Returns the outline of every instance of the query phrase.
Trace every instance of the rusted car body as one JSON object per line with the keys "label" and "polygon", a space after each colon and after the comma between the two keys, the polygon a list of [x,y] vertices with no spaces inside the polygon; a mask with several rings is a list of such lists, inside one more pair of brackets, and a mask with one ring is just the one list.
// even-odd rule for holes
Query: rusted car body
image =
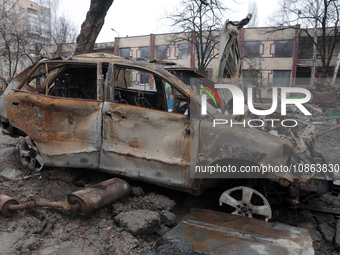
{"label": "rusted car body", "polygon": [[[25,135],[29,137],[22,146],[21,158],[29,169],[38,169],[48,166],[94,169],[118,175],[126,176],[198,195],[208,188],[217,183],[217,181],[190,175],[190,164],[203,163],[209,165],[219,162],[235,162],[239,165],[244,164],[264,165],[289,164],[302,159],[307,163],[314,161],[306,148],[301,149],[284,140],[262,131],[247,127],[235,127],[231,128],[219,127],[212,129],[208,118],[225,116],[214,108],[210,109],[207,118],[200,119],[200,97],[180,80],[159,65],[131,59],[123,59],[116,56],[100,53],[76,56],[68,59],[42,60],[19,74],[6,90],[0,101],[0,112],[3,132],[12,135]],[[297,185],[293,173],[276,173],[270,177],[284,186]],[[170,91],[174,99],[174,108],[168,110],[166,84],[172,86]],[[136,74],[149,78],[148,83],[136,85]],[[306,189],[314,190],[315,185],[308,185],[307,180],[312,176],[304,176],[304,180],[301,184]],[[220,150],[216,157],[215,150]],[[297,160],[296,153],[301,157]],[[304,141],[305,136],[299,140]]]}
{"label": "rusted car body", "polygon": [[266,254],[313,255],[314,253],[312,240],[307,230],[274,222],[266,222],[256,219],[246,218],[236,215],[213,211],[200,209],[192,209],[190,213],[184,217],[178,225],[165,234],[165,237],[171,240],[178,239],[189,243],[193,245],[195,250],[206,254],[217,255],[227,254],[231,255],[242,254]]}

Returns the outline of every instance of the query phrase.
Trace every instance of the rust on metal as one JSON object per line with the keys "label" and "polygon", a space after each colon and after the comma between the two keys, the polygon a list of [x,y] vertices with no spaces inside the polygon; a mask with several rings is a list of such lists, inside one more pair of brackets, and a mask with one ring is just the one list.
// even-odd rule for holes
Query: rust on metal
{"label": "rust on metal", "polygon": [[10,216],[15,212],[9,209],[9,208],[14,205],[18,205],[19,203],[18,201],[6,195],[1,194],[0,197],[0,212],[5,215],[8,216]]}
{"label": "rust on metal", "polygon": [[98,184],[86,189],[80,190],[68,195],[67,199],[68,203],[58,202],[40,201],[36,201],[35,197],[29,199],[24,203],[19,204],[18,201],[6,195],[0,195],[0,213],[10,217],[15,211],[22,210],[31,211],[38,207],[58,208],[64,210],[68,212],[80,212],[80,214],[85,215],[92,211],[110,203],[126,195],[130,192],[130,187],[128,183],[118,178],[113,178]]}
{"label": "rust on metal", "polygon": [[67,200],[70,205],[79,205],[80,209],[79,210],[81,214],[86,215],[92,211],[112,202],[126,195],[130,192],[130,188],[129,184],[121,179],[117,178],[113,178],[96,185],[92,186],[92,187],[77,191],[73,193],[68,195]]}
{"label": "rust on metal", "polygon": [[201,252],[205,252],[212,255],[223,254],[283,254],[292,255],[297,254],[313,255],[314,252],[312,240],[307,230],[286,225],[281,223],[267,222],[252,218],[247,218],[220,212],[200,209],[192,209],[190,213],[184,217],[180,223],[176,227],[165,234],[165,237],[171,240],[176,239],[183,240],[193,245],[195,250]]}

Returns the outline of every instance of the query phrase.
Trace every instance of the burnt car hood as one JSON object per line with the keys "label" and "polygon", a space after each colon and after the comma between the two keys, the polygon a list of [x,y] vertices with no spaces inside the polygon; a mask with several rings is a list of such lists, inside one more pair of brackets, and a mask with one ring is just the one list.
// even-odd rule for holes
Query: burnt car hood
{"label": "burnt car hood", "polygon": [[[214,162],[220,162],[225,160],[229,163],[232,162],[235,164],[243,164],[247,162],[266,166],[287,165],[290,159],[294,153],[294,149],[293,145],[283,140],[268,133],[248,127],[232,127],[224,125],[214,126],[213,128],[210,121],[202,120],[200,126],[200,155],[199,159],[201,164],[211,165]],[[294,176],[290,173],[280,172],[271,177],[277,176],[293,182]]]}
{"label": "burnt car hood", "polygon": [[[246,116],[250,117],[250,115],[232,117],[221,112],[208,104],[208,116],[202,119],[200,125],[200,141],[199,160],[197,164],[206,165],[210,165],[228,158],[227,163],[231,162],[236,165],[241,163],[246,164],[254,164],[260,166],[288,166],[291,170],[288,172],[279,171],[274,173],[270,173],[266,176],[261,176],[268,178],[282,178],[291,182],[296,181],[303,186],[310,179],[317,176],[326,180],[333,180],[329,176],[317,174],[316,172],[302,172],[293,171],[293,166],[297,164],[316,164],[314,144],[316,133],[314,125],[289,116],[290,119],[294,119],[298,124],[296,127],[287,129],[278,125],[279,121],[273,126],[266,126],[261,129],[241,126],[237,125],[231,127],[227,125],[217,125],[213,128],[212,119],[222,119],[233,120],[237,122],[247,121]],[[268,116],[268,119],[276,119],[281,120],[283,117],[288,118],[277,113]],[[255,118],[259,118],[259,116],[251,116]]]}

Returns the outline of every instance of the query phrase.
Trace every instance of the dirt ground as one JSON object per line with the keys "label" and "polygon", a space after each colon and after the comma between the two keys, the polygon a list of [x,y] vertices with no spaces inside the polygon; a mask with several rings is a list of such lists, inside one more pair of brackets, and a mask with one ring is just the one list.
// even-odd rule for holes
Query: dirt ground
{"label": "dirt ground", "polygon": [[[66,213],[57,209],[37,209],[33,212],[20,212],[11,217],[0,215],[0,254],[37,254],[41,255],[72,254],[139,254],[144,253],[151,249],[157,239],[177,223],[193,207],[221,210],[218,206],[218,201],[221,191],[220,187],[208,191],[200,197],[195,197],[179,192],[130,180],[127,180],[133,188],[129,196],[95,211],[87,216]],[[113,177],[106,174],[79,169],[61,169],[45,168],[37,173],[26,173],[22,180],[11,180],[0,176],[0,194],[5,194],[23,202],[33,196],[42,201],[65,201],[67,194]],[[273,209],[274,220],[295,226],[307,228],[312,238],[316,254],[339,254],[340,236],[340,224],[336,215],[314,212],[298,209],[292,209],[285,205]],[[6,169],[17,175],[19,179],[24,175],[24,169],[18,161],[15,149],[19,139],[4,136],[0,131],[0,172]],[[133,227],[144,222],[129,222],[129,214],[132,210],[131,220],[136,213],[148,215],[147,224],[137,229]],[[340,200],[336,197],[328,194],[319,199],[338,206]],[[329,143],[326,136],[318,142]],[[121,213],[125,213],[125,218],[117,215]]]}

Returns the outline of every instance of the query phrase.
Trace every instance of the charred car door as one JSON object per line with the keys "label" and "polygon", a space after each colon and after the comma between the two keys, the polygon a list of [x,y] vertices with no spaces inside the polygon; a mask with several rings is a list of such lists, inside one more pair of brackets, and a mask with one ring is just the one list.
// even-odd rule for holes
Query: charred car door
{"label": "charred car door", "polygon": [[105,89],[108,93],[103,109],[103,131],[102,152],[100,160],[100,168],[105,171],[125,175],[161,185],[179,189],[187,189],[191,186],[189,178],[190,142],[189,128],[190,122],[187,112],[189,105],[188,99],[179,93],[175,96],[177,100],[172,109],[168,107],[168,102],[165,90],[168,85],[172,90],[176,89],[159,74],[140,67],[133,68],[122,63],[110,65],[108,78]]}
{"label": "charred car door", "polygon": [[[49,61],[36,66],[27,76],[19,86],[17,91],[9,95],[6,101],[6,108],[9,121],[13,126],[21,130],[30,137],[40,153],[45,165],[92,168],[98,168],[101,142],[102,104],[101,93],[102,71],[102,65],[97,63],[83,64],[77,63],[70,65],[60,62]],[[33,145],[28,143],[28,147]]]}

